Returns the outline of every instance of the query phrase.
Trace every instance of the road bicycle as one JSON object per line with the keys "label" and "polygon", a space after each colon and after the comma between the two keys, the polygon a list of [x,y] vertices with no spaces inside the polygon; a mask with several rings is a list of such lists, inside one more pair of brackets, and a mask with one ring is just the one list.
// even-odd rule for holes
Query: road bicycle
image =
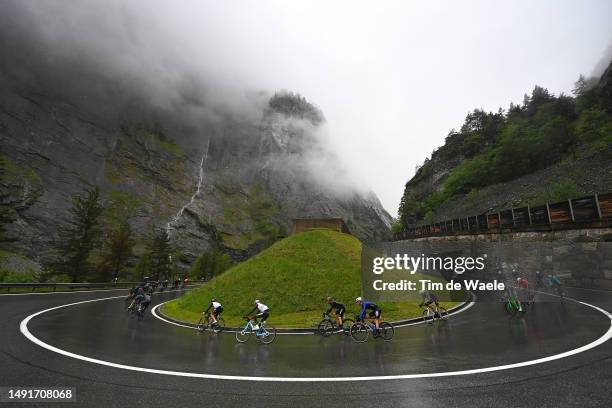
{"label": "road bicycle", "polygon": [[276,336],[276,329],[272,326],[265,322],[261,322],[260,324],[256,325],[253,324],[253,319],[249,317],[244,317],[247,321],[246,325],[241,329],[236,332],[236,340],[240,343],[246,343],[252,334],[261,342],[265,344],[269,344],[273,342]]}
{"label": "road bicycle", "polygon": [[323,315],[323,320],[321,320],[317,326],[317,332],[324,337],[327,337],[331,335],[336,332],[343,332],[346,336],[350,335],[350,328],[354,322],[352,319],[343,319],[342,329],[340,329],[338,323],[337,319],[330,314],[326,312]]}
{"label": "road bicycle", "polygon": [[225,322],[223,318],[218,315],[216,319],[216,323],[212,323],[212,317],[211,313],[206,313],[205,316],[201,317],[199,321],[196,326],[196,327],[199,332],[203,332],[209,329],[214,333],[217,334],[223,331],[225,327]]}
{"label": "road bicycle", "polygon": [[141,302],[140,302],[134,307],[133,311],[139,319],[143,319],[145,314],[146,309],[148,306],[147,304],[146,306]]}
{"label": "road bicycle", "polygon": [[435,320],[447,320],[448,312],[446,308],[439,306],[438,308],[439,312],[434,311],[434,307],[432,306],[429,307],[425,305],[420,306],[423,308],[422,313],[423,321],[429,324],[433,324]]}
{"label": "road bicycle", "polygon": [[371,322],[362,321],[356,317],[356,322],[351,326],[350,331],[350,335],[354,341],[359,342],[363,342],[367,341],[369,334],[372,333],[372,337],[377,338],[381,338],[386,341],[390,341],[394,336],[395,330],[392,324],[387,322],[380,322],[379,329],[376,334],[374,334],[375,324]]}

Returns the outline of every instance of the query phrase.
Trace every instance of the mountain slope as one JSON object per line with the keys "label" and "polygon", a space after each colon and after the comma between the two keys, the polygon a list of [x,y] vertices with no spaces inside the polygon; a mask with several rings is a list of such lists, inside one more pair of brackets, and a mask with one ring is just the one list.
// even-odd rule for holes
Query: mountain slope
{"label": "mountain slope", "polygon": [[327,130],[323,113],[302,97],[292,93],[247,93],[212,83],[205,75],[146,67],[138,61],[128,69],[120,64],[125,55],[115,55],[115,60],[86,48],[71,36],[58,40],[47,33],[21,2],[3,4],[7,16],[0,25],[0,51],[12,58],[0,60],[0,134],[2,169],[0,187],[3,199],[9,205],[11,222],[6,226],[8,236],[14,239],[8,249],[44,263],[54,257],[49,247],[57,237],[58,228],[66,222],[72,197],[94,186],[99,186],[107,209],[106,218],[128,219],[136,235],[136,253],[140,255],[155,229],[166,228],[176,249],[179,270],[185,270],[200,255],[217,247],[238,261],[249,257],[289,231],[292,218],[315,217],[342,217],[359,239],[374,240],[386,238],[391,219],[373,193],[354,188],[333,153],[323,148]]}
{"label": "mountain slope", "polygon": [[599,79],[585,79],[582,75],[576,84],[575,97],[551,95],[546,89],[536,86],[531,95],[526,95],[523,105],[511,105],[508,111],[486,112],[477,109],[469,113],[460,130],[451,132],[444,143],[418,170],[413,178],[406,184],[399,211],[402,225],[425,223],[498,210],[514,206],[562,200],[592,193],[612,190],[612,64]]}

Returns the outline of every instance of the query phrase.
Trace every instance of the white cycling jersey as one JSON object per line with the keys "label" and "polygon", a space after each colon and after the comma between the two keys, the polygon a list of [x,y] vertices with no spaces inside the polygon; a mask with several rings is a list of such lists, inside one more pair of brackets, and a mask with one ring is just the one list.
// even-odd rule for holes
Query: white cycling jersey
{"label": "white cycling jersey", "polygon": [[270,309],[263,303],[258,303],[256,306],[260,313],[263,313]]}
{"label": "white cycling jersey", "polygon": [[211,302],[213,308],[216,309],[217,309],[222,306],[220,303],[215,301],[216,302]]}

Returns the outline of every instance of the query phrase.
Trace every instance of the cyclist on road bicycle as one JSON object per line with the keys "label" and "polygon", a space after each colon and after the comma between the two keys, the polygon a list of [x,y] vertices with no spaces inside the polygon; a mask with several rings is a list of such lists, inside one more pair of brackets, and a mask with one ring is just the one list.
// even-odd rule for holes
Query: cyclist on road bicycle
{"label": "cyclist on road bicycle", "polygon": [[536,271],[536,286],[539,288],[541,288],[545,286],[544,283],[544,279],[540,271],[538,271],[540,270]]}
{"label": "cyclist on road bicycle", "polygon": [[[440,307],[437,296],[433,293],[427,290],[421,290],[419,293],[422,299],[422,303],[418,305],[421,307],[424,305],[429,309],[436,315],[440,316]],[[434,306],[435,304],[435,308],[431,306],[433,302]]]}
{"label": "cyclist on road bicycle", "polygon": [[335,316],[341,329],[343,326],[343,321],[345,310],[345,306],[341,303],[338,302],[331,297],[327,297],[326,302],[329,306],[329,308],[326,313],[326,314],[330,314],[334,309],[335,313]]}
{"label": "cyclist on road bicycle", "polygon": [[550,287],[558,292],[559,296],[564,296],[561,281],[559,277],[553,274],[550,275],[548,275],[548,282]]}
{"label": "cyclist on road bicycle", "polygon": [[151,296],[149,293],[145,293],[140,301],[140,305],[142,309],[141,309],[140,313],[143,314],[151,303]]}
{"label": "cyclist on road bicycle", "polygon": [[368,316],[368,320],[374,320],[375,328],[372,335],[377,336],[380,325],[380,319],[382,310],[379,306],[372,302],[363,300],[360,296],[355,299],[355,302],[361,306],[361,311],[358,317],[358,319],[362,321],[366,318],[366,314],[367,310],[371,310]]}
{"label": "cyclist on road bicycle", "polygon": [[528,302],[530,297],[529,295],[530,285],[528,279],[519,276],[518,278],[517,276],[516,282],[518,290],[518,296],[521,302]]}
{"label": "cyclist on road bicycle", "polygon": [[515,305],[519,312],[523,312],[523,308],[518,296],[517,293],[516,289],[512,286],[510,285],[506,285],[506,289],[505,289],[508,299]]}
{"label": "cyclist on road bicycle", "polygon": [[255,324],[253,328],[254,330],[258,330],[259,326],[257,322],[257,318],[260,318],[261,326],[265,324],[269,316],[269,307],[262,303],[257,298],[254,302],[254,307],[247,315],[249,316],[256,313],[253,318]]}
{"label": "cyclist on road bicycle", "polygon": [[145,291],[143,287],[139,286],[136,290],[134,297],[133,295],[132,301],[128,307],[128,311],[132,309],[140,303],[145,297]]}
{"label": "cyclist on road bicycle", "polygon": [[212,310],[210,315],[212,322],[213,325],[217,323],[218,322],[218,318],[223,311],[224,310],[222,305],[214,298],[213,297],[210,304],[207,309],[202,313],[206,315],[212,308]]}

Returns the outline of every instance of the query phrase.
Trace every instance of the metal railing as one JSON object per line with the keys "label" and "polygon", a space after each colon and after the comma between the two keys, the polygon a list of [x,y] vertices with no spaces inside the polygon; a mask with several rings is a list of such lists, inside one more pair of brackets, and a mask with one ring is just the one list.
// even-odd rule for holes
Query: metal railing
{"label": "metal railing", "polygon": [[488,213],[443,221],[421,226],[406,227],[398,233],[394,234],[393,240],[398,240],[432,236],[511,232],[518,231],[544,231],[581,228],[599,228],[612,226],[612,193],[604,193],[553,203],[547,203],[537,206],[527,206],[502,210],[496,213]]}
{"label": "metal railing", "polygon": [[[86,282],[78,283],[56,283],[52,282],[44,283],[33,282],[17,283],[0,282],[0,289],[6,289],[7,294],[12,289],[26,289],[31,292],[35,292],[39,289],[51,289],[55,293],[59,288],[61,291],[84,290],[89,290],[109,288],[118,288],[116,289],[129,288],[141,284],[142,282],[119,282],[115,283],[111,282],[101,283],[90,283]],[[190,281],[190,285],[204,282],[205,281]],[[170,288],[171,284],[167,286]]]}

